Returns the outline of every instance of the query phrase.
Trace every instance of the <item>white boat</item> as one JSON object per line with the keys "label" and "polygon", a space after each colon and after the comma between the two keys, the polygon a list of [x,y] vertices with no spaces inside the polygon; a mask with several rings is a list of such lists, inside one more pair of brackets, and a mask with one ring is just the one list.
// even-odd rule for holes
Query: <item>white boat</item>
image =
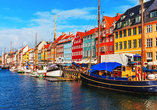
{"label": "white boat", "polygon": [[59,68],[57,68],[59,67],[54,64],[50,66],[47,71],[45,75],[47,77],[61,77],[62,75],[62,70]]}
{"label": "white boat", "polygon": [[38,73],[36,72],[34,72],[29,75],[32,77],[39,77]]}
{"label": "white boat", "polygon": [[51,70],[46,72],[45,76],[48,77],[61,77],[62,75],[62,70],[58,69],[59,70]]}
{"label": "white boat", "polygon": [[31,73],[33,71],[29,69],[24,69],[25,73]]}
{"label": "white boat", "polygon": [[17,69],[15,67],[11,67],[9,70],[12,72],[17,72]]}

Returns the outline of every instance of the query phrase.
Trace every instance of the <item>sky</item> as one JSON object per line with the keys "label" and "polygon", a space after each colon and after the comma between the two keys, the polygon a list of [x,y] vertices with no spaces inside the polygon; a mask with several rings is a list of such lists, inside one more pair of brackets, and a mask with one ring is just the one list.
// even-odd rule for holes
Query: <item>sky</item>
{"label": "sky", "polygon": [[[64,31],[68,35],[70,31],[71,32],[76,35],[77,31],[81,32],[84,32],[85,30],[89,30],[95,27],[97,27],[98,10],[98,0],[1,0],[0,7],[0,56],[4,51],[4,47],[5,49],[6,47],[5,52],[9,52],[10,51],[11,43],[12,41],[12,48],[14,48],[14,50],[21,48],[20,47],[28,45],[33,48],[35,47],[35,36],[37,32],[37,43],[38,43],[42,40],[49,41],[53,41],[55,24],[55,13],[57,16],[56,22],[57,24],[56,32],[58,38]],[[100,7],[101,19],[103,15],[104,16],[108,16],[112,17],[116,16],[116,12],[122,14],[128,9],[139,4],[139,0],[100,0]]]}

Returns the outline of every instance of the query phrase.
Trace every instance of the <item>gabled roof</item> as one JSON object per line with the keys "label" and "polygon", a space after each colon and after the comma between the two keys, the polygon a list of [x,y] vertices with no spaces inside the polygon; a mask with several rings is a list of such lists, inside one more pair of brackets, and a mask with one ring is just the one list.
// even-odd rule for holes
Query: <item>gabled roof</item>
{"label": "gabled roof", "polygon": [[97,29],[98,28],[93,28],[95,29],[92,29],[86,32],[85,33],[83,37],[86,36],[90,35],[95,34],[95,33]]}
{"label": "gabled roof", "polygon": [[60,35],[55,41],[57,44],[59,41],[60,40],[66,36],[68,35],[66,34],[62,35]]}
{"label": "gabled roof", "polygon": [[86,34],[83,32],[77,32],[76,36],[78,34],[81,39],[83,39],[83,36]]}
{"label": "gabled roof", "polygon": [[[122,25],[126,20],[130,19],[130,24],[131,22],[130,26],[137,25],[135,24],[140,24],[141,22],[136,23],[135,21],[135,17],[138,16],[142,15],[139,13],[139,11],[141,7],[141,5],[137,5],[137,6],[131,8],[127,10],[124,14],[125,18],[123,19],[119,19],[117,23],[120,22],[122,22]],[[151,3],[152,5],[155,0],[151,0],[144,3],[144,11],[146,11],[151,5]],[[124,27],[122,26],[119,28],[117,28],[117,24],[115,30],[118,29],[120,29]],[[132,15],[129,14],[133,13],[132,14]]]}
{"label": "gabled roof", "polygon": [[49,48],[50,44],[46,44],[48,45],[45,45],[45,48]]}

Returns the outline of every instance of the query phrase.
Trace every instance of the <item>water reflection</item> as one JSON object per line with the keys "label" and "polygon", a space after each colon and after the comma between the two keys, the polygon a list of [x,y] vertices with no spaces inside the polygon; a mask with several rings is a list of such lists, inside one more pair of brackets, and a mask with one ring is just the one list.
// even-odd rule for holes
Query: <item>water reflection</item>
{"label": "water reflection", "polygon": [[16,73],[11,73],[8,71],[0,70],[0,109],[54,109],[61,110],[59,109],[70,110],[68,109],[81,110],[83,109],[88,110],[90,109],[95,110],[118,110],[148,110],[146,109],[151,110],[156,109],[157,105],[157,96],[150,95],[136,94],[124,93],[107,90],[93,87],[87,86],[78,82],[50,82],[42,79],[34,78],[31,77],[27,75],[20,75]]}

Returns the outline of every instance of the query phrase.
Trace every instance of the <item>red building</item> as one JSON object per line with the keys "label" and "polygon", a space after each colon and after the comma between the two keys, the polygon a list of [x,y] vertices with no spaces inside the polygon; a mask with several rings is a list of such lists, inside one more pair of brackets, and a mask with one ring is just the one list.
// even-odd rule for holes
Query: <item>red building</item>
{"label": "red building", "polygon": [[59,36],[56,40],[56,63],[59,63],[62,59],[63,61],[64,53],[64,45],[62,41],[60,40],[67,36],[68,35],[63,32],[62,33],[63,34]]}
{"label": "red building", "polygon": [[83,32],[77,32],[76,37],[74,39],[72,47],[72,62],[75,61],[82,61],[83,55],[83,36],[86,34]]}
{"label": "red building", "polygon": [[[117,15],[114,17],[112,17],[104,16],[101,23],[100,28],[100,55],[102,55],[113,54],[114,52],[114,34],[113,32],[115,27],[115,23],[118,21],[123,14],[120,15],[118,12]],[[96,32],[96,55],[97,55],[98,39],[98,32]]]}

